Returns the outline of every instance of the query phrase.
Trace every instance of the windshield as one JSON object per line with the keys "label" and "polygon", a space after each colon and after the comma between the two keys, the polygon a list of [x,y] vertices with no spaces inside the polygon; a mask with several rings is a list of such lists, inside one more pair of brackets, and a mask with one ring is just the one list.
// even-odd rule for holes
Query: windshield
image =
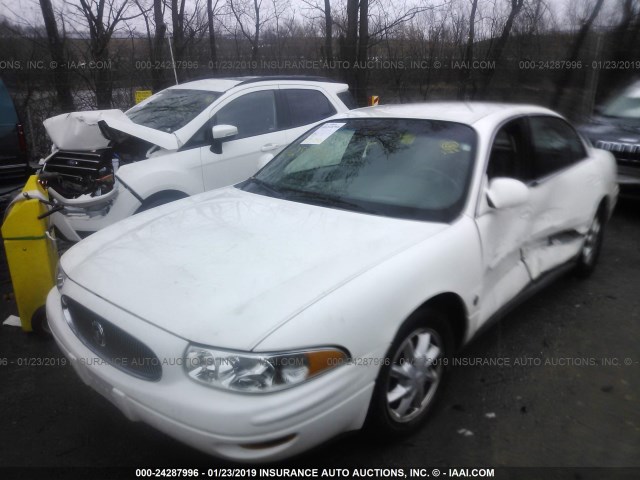
{"label": "windshield", "polygon": [[135,123],[165,132],[171,133],[185,126],[206,108],[222,95],[216,92],[201,90],[175,89],[168,89],[160,92],[152,97],[148,103],[136,106],[127,111],[126,115]]}
{"label": "windshield", "polygon": [[333,121],[322,124],[289,146],[256,175],[238,187],[244,190],[301,202],[395,217],[449,222],[458,216],[465,201],[475,153],[476,135],[471,127],[451,122],[403,119],[351,119]]}
{"label": "windshield", "polygon": [[640,86],[635,86],[621,95],[614,98],[606,104],[602,110],[602,114],[606,116],[612,117],[627,118],[640,119]]}

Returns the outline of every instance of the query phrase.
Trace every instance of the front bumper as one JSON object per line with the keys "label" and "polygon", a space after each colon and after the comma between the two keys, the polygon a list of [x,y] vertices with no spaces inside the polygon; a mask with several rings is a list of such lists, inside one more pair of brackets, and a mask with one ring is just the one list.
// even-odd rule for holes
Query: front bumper
{"label": "front bumper", "polygon": [[617,180],[620,190],[620,196],[626,198],[640,199],[640,168],[634,168],[618,165],[618,171]]}
{"label": "front bumper", "polygon": [[67,207],[64,211],[55,213],[51,216],[51,221],[66,240],[76,242],[92,233],[133,215],[141,205],[140,201],[126,188],[119,183],[113,193],[107,196],[91,198],[85,202],[76,200],[72,201],[65,199],[61,200],[60,195],[54,192],[53,198]]}
{"label": "front bumper", "polygon": [[361,366],[345,365],[306,383],[289,389],[269,394],[241,394],[213,389],[192,381],[185,374],[181,361],[188,342],[150,324],[108,303],[68,280],[64,287],[65,295],[81,300],[84,305],[147,344],[163,362],[163,375],[159,381],[153,382],[139,379],[113,367],[100,359],[78,339],[67,323],[62,313],[60,293],[54,288],[49,294],[47,302],[47,315],[54,338],[82,380],[113,403],[132,421],[142,421],[178,440],[207,453],[238,461],[276,460],[288,457],[313,447],[343,432],[359,429],[363,424],[373,390],[372,371],[364,375]]}

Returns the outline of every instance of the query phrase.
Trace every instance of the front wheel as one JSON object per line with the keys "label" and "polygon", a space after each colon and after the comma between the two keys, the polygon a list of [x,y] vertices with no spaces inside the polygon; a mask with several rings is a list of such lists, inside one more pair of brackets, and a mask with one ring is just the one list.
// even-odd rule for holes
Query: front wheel
{"label": "front wheel", "polygon": [[381,369],[375,387],[368,414],[366,428],[373,430],[376,436],[383,438],[411,433],[424,422],[436,401],[442,388],[445,372],[445,366],[451,355],[453,346],[451,330],[443,315],[433,309],[425,309],[407,320],[398,333],[387,354],[385,364]]}
{"label": "front wheel", "polygon": [[41,306],[33,313],[31,321],[32,331],[36,334],[42,337],[50,337],[52,334],[48,322],[46,315],[46,311],[45,306]]}
{"label": "front wheel", "polygon": [[601,207],[595,216],[585,237],[576,267],[576,274],[581,277],[587,277],[593,272],[597,263],[600,253],[604,237],[605,219],[604,208]]}

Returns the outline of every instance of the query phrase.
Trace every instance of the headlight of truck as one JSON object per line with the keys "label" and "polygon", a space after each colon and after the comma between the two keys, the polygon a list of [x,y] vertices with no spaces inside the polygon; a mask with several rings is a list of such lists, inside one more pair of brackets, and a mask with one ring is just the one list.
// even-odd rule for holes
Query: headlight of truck
{"label": "headlight of truck", "polygon": [[264,393],[278,390],[302,383],[316,376],[341,365],[346,362],[348,355],[344,350],[330,347],[287,352],[265,353],[233,352],[192,345],[187,348],[184,365],[188,376],[194,380],[215,388],[251,393]]}
{"label": "headlight of truck", "polygon": [[68,277],[64,271],[61,267],[59,263],[58,264],[56,268],[56,285],[59,291],[62,288]]}

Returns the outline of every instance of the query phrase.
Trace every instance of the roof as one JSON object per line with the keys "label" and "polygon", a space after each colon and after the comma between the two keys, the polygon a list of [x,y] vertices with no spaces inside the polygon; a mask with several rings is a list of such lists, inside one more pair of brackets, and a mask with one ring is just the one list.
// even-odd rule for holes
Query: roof
{"label": "roof", "polygon": [[332,79],[317,76],[291,75],[278,75],[276,76],[251,76],[218,78],[206,78],[183,83],[168,88],[174,89],[188,89],[203,90],[219,92],[225,92],[237,86],[254,83],[267,82],[287,83],[292,84],[304,82],[321,83],[325,86],[343,88],[347,86]]}
{"label": "roof", "polygon": [[492,116],[497,120],[514,116],[520,114],[543,114],[558,115],[554,112],[541,106],[530,105],[482,102],[433,102],[377,106],[357,109],[344,114],[345,117],[371,117],[416,118],[448,121],[472,125],[485,118]]}

